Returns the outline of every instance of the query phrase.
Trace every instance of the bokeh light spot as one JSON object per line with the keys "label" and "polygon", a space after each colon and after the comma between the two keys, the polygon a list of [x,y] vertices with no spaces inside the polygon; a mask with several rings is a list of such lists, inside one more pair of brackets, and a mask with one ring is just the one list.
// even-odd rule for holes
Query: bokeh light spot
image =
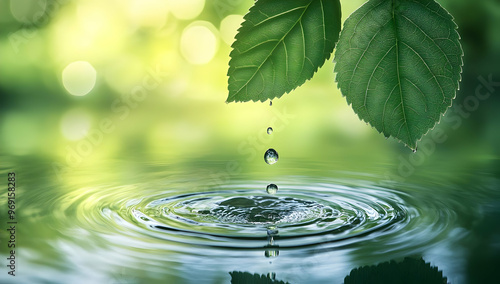
{"label": "bokeh light spot", "polygon": [[241,15],[229,15],[222,20],[220,24],[220,33],[221,37],[226,44],[230,45],[233,43],[235,35],[237,34],[237,31],[243,21],[243,16]]}
{"label": "bokeh light spot", "polygon": [[74,141],[81,139],[86,136],[90,129],[91,123],[91,118],[88,113],[81,109],[74,109],[67,112],[62,116],[61,121],[60,128],[61,126],[61,132],[66,139]]}
{"label": "bokeh light spot", "polygon": [[83,96],[87,94],[94,88],[96,81],[96,71],[91,64],[85,61],[78,61],[70,64],[63,70],[62,75],[62,81],[65,88],[69,93],[75,96]]}
{"label": "bokeh light spot", "polygon": [[203,9],[205,4],[205,0],[168,0],[169,9],[176,18],[185,20],[192,19],[196,17],[201,13]]}
{"label": "bokeh light spot", "polygon": [[207,22],[198,22],[198,24],[194,24],[187,27],[183,32],[181,38],[181,52],[187,61],[193,64],[205,64],[212,60],[214,56],[217,49],[217,38],[208,26],[211,26],[211,24]]}

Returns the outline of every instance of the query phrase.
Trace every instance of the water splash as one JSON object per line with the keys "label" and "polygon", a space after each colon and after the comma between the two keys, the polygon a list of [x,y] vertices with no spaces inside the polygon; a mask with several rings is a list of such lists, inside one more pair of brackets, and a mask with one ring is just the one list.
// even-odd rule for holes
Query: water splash
{"label": "water splash", "polygon": [[[262,195],[262,185],[250,180],[245,182],[220,186],[202,191],[188,192],[156,189],[152,191],[143,185],[139,191],[134,187],[120,189],[119,195],[114,188],[97,188],[90,190],[86,188],[72,194],[81,193],[71,198],[73,203],[65,206],[68,210],[55,215],[70,217],[71,214],[78,214],[79,226],[97,231],[95,223],[102,224],[102,233],[106,235],[114,232],[125,238],[134,238],[139,235],[151,245],[159,240],[213,247],[263,248],[270,237],[279,244],[280,248],[298,247],[327,242],[333,245],[340,245],[345,241],[352,243],[351,238],[358,236],[360,241],[377,231],[379,236],[389,234],[396,229],[404,227],[409,220],[408,214],[413,214],[402,199],[390,190],[378,188],[355,188],[326,183],[293,184],[283,181],[282,196]],[[100,199],[99,208],[91,208],[96,198]],[[424,239],[428,240],[429,230],[424,230],[428,235]],[[433,229],[435,234],[441,229]],[[159,248],[163,244],[158,242]]]}
{"label": "water splash", "polygon": [[277,235],[278,235],[279,232],[276,226],[272,225],[267,227],[267,234],[269,237],[273,237]]}

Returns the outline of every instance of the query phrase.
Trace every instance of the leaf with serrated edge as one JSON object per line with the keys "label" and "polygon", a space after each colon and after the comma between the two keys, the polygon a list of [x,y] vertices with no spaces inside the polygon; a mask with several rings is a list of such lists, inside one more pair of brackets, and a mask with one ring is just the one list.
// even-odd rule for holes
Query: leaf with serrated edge
{"label": "leaf with serrated edge", "polygon": [[338,39],[341,25],[340,0],[258,0],[245,17],[232,46],[231,58],[228,72],[228,85],[229,95],[226,102],[251,101],[264,101],[268,99],[278,98],[299,86],[312,77],[316,71],[330,56]]}
{"label": "leaf with serrated edge", "polygon": [[463,54],[455,24],[451,15],[434,0],[369,0],[346,20],[337,47],[335,58],[336,79],[340,90],[359,117],[370,124],[386,136],[395,137],[412,149],[416,149],[418,140],[433,127],[451,104],[459,85]]}

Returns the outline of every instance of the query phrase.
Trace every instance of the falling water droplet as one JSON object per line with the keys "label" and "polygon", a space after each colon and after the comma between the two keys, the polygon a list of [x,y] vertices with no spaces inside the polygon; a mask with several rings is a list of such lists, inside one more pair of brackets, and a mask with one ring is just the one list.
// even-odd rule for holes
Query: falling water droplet
{"label": "falling water droplet", "polygon": [[264,159],[266,163],[272,165],[270,164],[274,164],[277,162],[279,158],[278,154],[274,149],[270,148],[265,152]]}
{"label": "falling water droplet", "polygon": [[276,194],[278,190],[278,186],[274,184],[269,184],[268,186],[267,184],[266,190],[268,194]]}
{"label": "falling water droplet", "polygon": [[273,132],[273,128],[272,127],[268,127],[267,130],[267,134],[272,134]]}
{"label": "falling water droplet", "polygon": [[277,247],[271,247],[265,251],[265,257],[270,258],[274,258],[279,256],[279,251]]}

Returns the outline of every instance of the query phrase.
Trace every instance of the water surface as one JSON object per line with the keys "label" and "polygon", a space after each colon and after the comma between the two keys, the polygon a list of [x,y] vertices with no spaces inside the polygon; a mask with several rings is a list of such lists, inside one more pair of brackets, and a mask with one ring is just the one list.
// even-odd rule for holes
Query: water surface
{"label": "water surface", "polygon": [[[482,244],[488,247],[477,231],[495,211],[499,203],[498,178],[487,172],[423,172],[404,182],[387,179],[383,165],[371,171],[350,171],[330,170],[328,163],[312,165],[297,161],[288,163],[280,171],[219,175],[227,169],[227,161],[205,161],[186,164],[147,163],[115,161],[96,166],[75,169],[58,178],[47,168],[43,174],[45,163],[15,165],[19,181],[19,260],[19,279],[33,283],[229,283],[236,272],[255,274],[291,283],[341,283],[354,268],[393,260],[401,261],[406,257],[423,260],[437,267],[451,283],[466,283],[473,257],[484,259],[484,255],[475,255],[473,249]],[[267,194],[266,187],[271,181],[280,187],[276,194]],[[8,280],[3,274],[0,279]]]}

